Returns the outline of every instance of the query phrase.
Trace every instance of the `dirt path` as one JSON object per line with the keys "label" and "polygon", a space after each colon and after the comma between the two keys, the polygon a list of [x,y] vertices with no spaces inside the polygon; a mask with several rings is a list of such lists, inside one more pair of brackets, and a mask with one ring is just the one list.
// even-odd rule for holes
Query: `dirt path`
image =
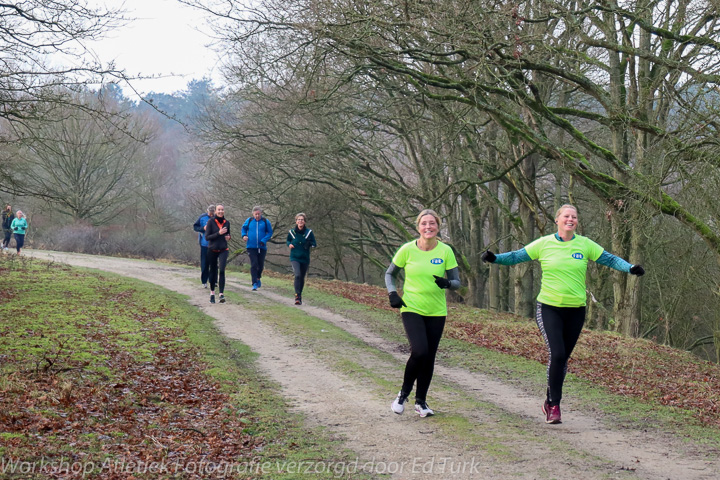
{"label": "dirt path", "polygon": [[[565,424],[546,426],[538,412],[538,399],[490,377],[460,369],[436,366],[436,378],[457,391],[496,405],[505,413],[514,416],[525,433],[508,436],[489,413],[467,411],[466,416],[495,436],[513,452],[512,461],[498,462],[495,456],[466,447],[434,426],[432,418],[421,419],[409,412],[402,416],[392,414],[388,408],[395,392],[382,396],[371,392],[361,381],[335,371],[314,355],[257,318],[250,310],[234,304],[210,305],[207,301],[207,290],[198,287],[197,272],[180,267],[135,260],[27,250],[27,254],[43,259],[103,270],[147,281],[188,296],[193,304],[216,319],[218,327],[228,337],[239,339],[259,355],[258,364],[265,374],[282,386],[283,394],[298,412],[303,413],[310,424],[323,426],[344,439],[346,446],[358,455],[358,464],[348,467],[380,474],[389,473],[393,479],[490,479],[608,479],[720,479],[720,463],[716,457],[694,451],[678,439],[653,437],[636,430],[605,428],[600,420],[576,410],[570,401],[564,415]],[[311,305],[303,305],[304,312],[344,329],[373,348],[390,354],[392,359],[386,368],[395,368],[406,361],[406,355],[398,353],[397,345],[378,336],[359,323]],[[251,295],[269,302],[288,303],[288,299],[264,288]],[[249,287],[230,279],[227,289],[250,296]]]}

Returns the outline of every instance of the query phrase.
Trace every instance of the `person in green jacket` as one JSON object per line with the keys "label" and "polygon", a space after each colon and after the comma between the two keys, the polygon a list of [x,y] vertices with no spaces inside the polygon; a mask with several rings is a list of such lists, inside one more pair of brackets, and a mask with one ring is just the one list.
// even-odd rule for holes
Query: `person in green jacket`
{"label": "person in green jacket", "polygon": [[314,234],[306,225],[306,217],[305,213],[298,213],[295,217],[296,227],[290,230],[287,236],[286,243],[290,250],[290,260],[294,273],[295,305],[302,305],[302,293],[305,282],[305,277],[309,268],[310,260],[310,249],[317,246]]}
{"label": "person in green jacket", "polygon": [[11,225],[11,229],[14,233],[15,238],[16,242],[16,246],[17,254],[21,254],[21,248],[23,247],[24,243],[25,236],[28,225],[26,218],[22,211],[18,210],[16,214],[16,218],[12,221]]}

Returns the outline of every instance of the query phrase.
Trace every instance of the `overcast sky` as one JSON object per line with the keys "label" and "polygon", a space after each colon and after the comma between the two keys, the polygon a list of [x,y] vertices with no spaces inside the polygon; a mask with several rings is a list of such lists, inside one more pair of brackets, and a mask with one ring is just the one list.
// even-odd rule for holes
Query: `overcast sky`
{"label": "overcast sky", "polygon": [[[98,54],[103,62],[114,61],[117,68],[124,69],[129,76],[142,75],[163,75],[164,78],[134,81],[133,85],[141,93],[155,92],[168,93],[184,90],[189,80],[209,77],[219,84],[219,75],[216,54],[205,46],[212,41],[204,32],[209,32],[205,19],[199,11],[183,5],[173,0],[105,0],[108,5],[117,5],[124,3],[127,17],[136,19],[126,26],[109,34],[106,39],[88,46]],[[133,94],[128,89],[124,89],[127,96]]]}

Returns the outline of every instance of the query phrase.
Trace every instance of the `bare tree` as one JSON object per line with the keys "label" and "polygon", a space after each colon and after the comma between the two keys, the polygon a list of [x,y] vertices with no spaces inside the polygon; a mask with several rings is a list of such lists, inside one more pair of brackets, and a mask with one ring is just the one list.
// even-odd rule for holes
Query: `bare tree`
{"label": "bare tree", "polygon": [[[0,5],[0,102],[0,118],[5,120],[4,130],[9,129],[8,124],[22,124],[30,120],[43,118],[55,108],[73,102],[73,92],[81,91],[90,85],[100,85],[108,79],[124,78],[124,74],[112,65],[102,65],[87,48],[87,42],[98,38],[110,29],[120,25],[126,21],[119,10],[97,7],[87,0],[23,0]],[[15,194],[22,194],[7,163],[0,159],[0,190]]]}
{"label": "bare tree", "polygon": [[3,74],[0,78],[0,117],[12,120],[22,120],[34,116],[38,110],[46,107],[41,104],[63,103],[67,96],[66,90],[57,87],[81,87],[91,84],[101,83],[105,76],[115,77],[123,74],[113,68],[101,65],[86,48],[86,42],[96,39],[109,30],[126,22],[119,10],[94,7],[86,0],[25,0],[0,5],[0,57],[3,67]]}
{"label": "bare tree", "polygon": [[[434,2],[324,1],[264,0],[244,7],[240,2],[218,3],[202,0],[187,0],[217,16],[219,29],[231,54],[228,75],[252,113],[229,129],[218,124],[217,132],[227,133],[225,147],[246,153],[249,143],[261,148],[283,168],[272,169],[275,181],[290,171],[304,179],[330,184],[356,198],[371,218],[382,218],[396,242],[410,231],[410,212],[420,204],[439,207],[452,222],[450,233],[464,257],[471,260],[490,218],[489,242],[502,243],[508,235],[516,247],[538,232],[545,233],[552,210],[565,201],[578,201],[597,221],[588,223],[605,236],[613,252],[640,264],[650,252],[655,227],[680,223],[687,233],[703,241],[720,263],[719,211],[710,198],[718,179],[718,82],[720,78],[720,35],[716,3],[699,0],[623,2],[590,1],[464,2],[450,0]],[[646,335],[658,322],[642,308],[660,309],[653,300],[644,300],[638,280],[619,275],[610,283],[597,276],[593,292],[614,290],[606,323],[629,335]],[[477,297],[485,279],[479,267],[470,262],[466,272]],[[491,284],[503,300],[508,281],[497,275]],[[244,162],[256,162],[260,155],[247,155]],[[531,280],[517,290],[527,293]],[[374,182],[361,183],[366,173]]]}
{"label": "bare tree", "polygon": [[[12,164],[15,177],[25,192],[33,192],[56,207],[59,212],[72,218],[97,225],[105,223],[117,216],[133,197],[140,179],[138,172],[150,134],[139,118],[119,111],[120,105],[89,94],[75,97],[73,104],[55,109],[55,118],[46,118],[41,121],[30,121],[18,128],[20,148]],[[114,116],[116,123],[109,123],[94,113],[102,110]]]}

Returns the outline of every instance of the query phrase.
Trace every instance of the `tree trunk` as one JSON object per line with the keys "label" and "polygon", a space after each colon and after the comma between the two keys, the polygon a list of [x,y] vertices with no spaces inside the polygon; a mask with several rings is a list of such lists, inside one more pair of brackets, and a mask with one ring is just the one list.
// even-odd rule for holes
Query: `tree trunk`
{"label": "tree trunk", "polygon": [[[509,268],[501,268],[498,273],[500,289],[499,311],[510,311],[511,295],[511,274],[512,270]],[[501,240],[498,246],[498,251],[506,251],[511,250],[513,244],[509,241],[511,229],[511,224],[510,219],[506,216],[502,216],[500,221],[501,229]],[[507,187],[500,186],[498,191],[503,193],[503,201],[508,212],[513,202],[513,196]]]}
{"label": "tree trunk", "polygon": [[359,246],[360,254],[360,261],[359,266],[361,283],[366,283],[365,272],[365,265],[364,267],[365,259],[365,248],[363,240],[365,230],[363,222],[363,215],[360,211],[358,217],[359,218],[360,236]]}
{"label": "tree trunk", "polygon": [[[514,267],[516,272],[515,279],[515,314],[526,317],[532,317],[535,311],[534,304],[534,271],[532,262],[525,262]],[[519,214],[521,221],[521,248],[534,240],[536,235],[536,222],[533,210],[525,202],[519,201]],[[537,155],[531,155],[521,163],[522,173],[529,185],[535,185]]]}
{"label": "tree trunk", "polygon": [[[490,264],[488,281],[489,285],[489,308],[493,311],[501,311],[501,295],[500,270],[499,266]],[[493,206],[489,208],[488,223],[488,235],[490,243],[499,246],[498,242],[503,236],[500,230],[500,212],[498,206]],[[495,198],[499,198],[499,182],[495,181],[488,186]],[[496,246],[494,251],[500,251]]]}
{"label": "tree trunk", "polygon": [[[515,314],[525,317],[532,317],[535,311],[533,299],[534,299],[534,287],[533,262],[524,262],[513,267],[515,274],[514,278],[515,296],[515,303],[514,308]],[[525,245],[520,245],[516,248],[521,248],[529,243],[534,239],[535,233],[535,222],[531,209],[522,203],[519,208],[520,216],[522,220],[522,243]]]}

